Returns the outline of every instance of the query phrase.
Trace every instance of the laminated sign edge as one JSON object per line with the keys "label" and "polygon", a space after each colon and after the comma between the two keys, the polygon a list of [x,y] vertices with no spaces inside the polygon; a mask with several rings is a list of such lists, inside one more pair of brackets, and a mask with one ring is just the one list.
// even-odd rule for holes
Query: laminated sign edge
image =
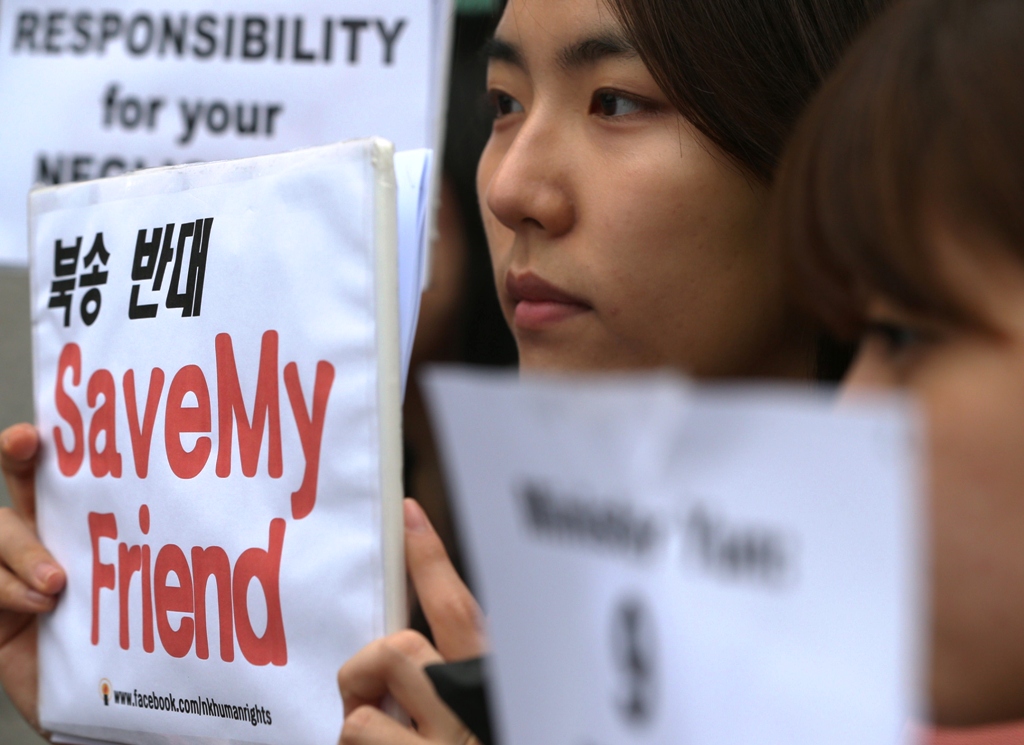
{"label": "laminated sign edge", "polygon": [[397,187],[394,168],[394,146],[385,140],[376,138],[372,141],[372,157],[376,166],[375,191],[376,246],[375,250],[378,369],[381,511],[385,604],[385,628],[388,634],[406,627],[407,605],[405,594],[404,523],[402,513],[403,488],[402,483],[401,390],[401,354],[399,337]]}

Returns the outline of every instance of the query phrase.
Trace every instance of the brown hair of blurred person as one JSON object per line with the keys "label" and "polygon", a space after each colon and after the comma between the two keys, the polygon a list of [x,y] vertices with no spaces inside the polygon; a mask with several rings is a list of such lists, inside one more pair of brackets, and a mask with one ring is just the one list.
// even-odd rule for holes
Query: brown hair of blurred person
{"label": "brown hair of blurred person", "polygon": [[938,724],[959,726],[1024,719],[1024,463],[1024,121],[1024,4],[1016,0],[904,0],[882,17],[854,47],[800,122],[777,176],[772,225],[774,245],[789,266],[792,288],[829,327],[863,339],[844,386],[849,394],[868,389],[910,390],[920,402],[927,422],[929,522],[931,551],[930,686],[932,716]]}
{"label": "brown hair of blurred person", "polygon": [[881,293],[906,309],[953,322],[983,322],[942,273],[930,246],[935,219],[983,229],[1008,250],[1024,257],[1024,96],[1020,85],[1024,69],[1024,4],[1011,0],[970,2],[910,2],[892,12],[893,19],[854,49],[800,124],[776,190],[773,233],[793,274],[792,288],[815,313],[846,335],[857,334],[863,325],[865,305],[872,294]]}

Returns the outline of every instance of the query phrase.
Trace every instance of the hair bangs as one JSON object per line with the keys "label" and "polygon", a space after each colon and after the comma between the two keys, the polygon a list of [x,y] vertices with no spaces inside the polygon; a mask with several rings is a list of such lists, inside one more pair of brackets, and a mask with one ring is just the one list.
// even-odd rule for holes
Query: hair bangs
{"label": "hair bangs", "polygon": [[980,180],[965,178],[964,169],[970,169],[971,154],[958,145],[957,127],[950,127],[948,95],[935,72],[939,61],[935,53],[935,14],[913,15],[910,2],[889,12],[905,17],[881,24],[857,44],[801,120],[780,169],[773,198],[771,237],[787,268],[793,294],[830,329],[847,337],[860,333],[872,300],[883,300],[909,313],[955,323],[980,323],[976,313],[953,288],[950,278],[941,268],[929,239],[941,222],[989,204],[987,197],[975,198],[963,184]]}

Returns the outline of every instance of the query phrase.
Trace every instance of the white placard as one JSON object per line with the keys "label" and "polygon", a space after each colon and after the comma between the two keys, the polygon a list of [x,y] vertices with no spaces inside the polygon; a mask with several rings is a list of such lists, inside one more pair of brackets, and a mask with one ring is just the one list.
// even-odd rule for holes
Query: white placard
{"label": "white placard", "polygon": [[430,204],[433,152],[429,148],[395,153],[395,168],[398,193],[399,237],[399,257],[398,261],[402,366],[401,388],[404,396],[419,315],[421,296],[427,280],[426,271],[429,258]]}
{"label": "white placard", "polygon": [[916,427],[907,407],[895,402],[838,410],[822,396],[773,391],[691,389],[667,379],[518,381],[512,376],[437,371],[428,376],[428,390],[474,573],[479,582],[493,646],[493,687],[502,743],[667,743],[690,745],[894,745],[903,741],[916,708],[919,617]]}
{"label": "white placard", "polygon": [[32,183],[54,184],[106,176],[141,167],[252,156],[370,136],[386,137],[402,149],[438,147],[446,88],[451,0],[226,0],[212,4],[196,0],[171,0],[144,7],[127,0],[65,2],[61,0],[5,0],[0,7],[0,160],[6,164],[0,179],[0,264],[26,262],[25,196]]}
{"label": "white placard", "polygon": [[401,469],[396,188],[390,143],[369,140],[247,160],[171,168],[37,191],[32,194],[32,309],[36,406],[43,444],[37,483],[41,538],[68,572],[67,589],[40,631],[40,713],[43,727],[79,737],[134,743],[320,743],[336,741],[343,717],[335,672],[357,649],[404,621],[401,545]]}

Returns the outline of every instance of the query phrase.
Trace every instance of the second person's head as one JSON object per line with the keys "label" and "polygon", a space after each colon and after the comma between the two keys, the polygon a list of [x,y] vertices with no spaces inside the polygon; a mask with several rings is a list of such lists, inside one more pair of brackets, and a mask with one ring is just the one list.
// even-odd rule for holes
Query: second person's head
{"label": "second person's head", "polygon": [[876,389],[906,390],[916,395],[926,415],[931,562],[930,679],[932,715],[939,724],[970,725],[1024,717],[1024,423],[1024,99],[1020,83],[1024,62],[1024,5],[1018,0],[903,0],[866,34],[823,90],[796,131],[777,180],[774,238],[784,262],[792,266],[794,291],[801,291],[818,317],[837,330],[862,333],[861,348],[844,385],[850,395]]}

